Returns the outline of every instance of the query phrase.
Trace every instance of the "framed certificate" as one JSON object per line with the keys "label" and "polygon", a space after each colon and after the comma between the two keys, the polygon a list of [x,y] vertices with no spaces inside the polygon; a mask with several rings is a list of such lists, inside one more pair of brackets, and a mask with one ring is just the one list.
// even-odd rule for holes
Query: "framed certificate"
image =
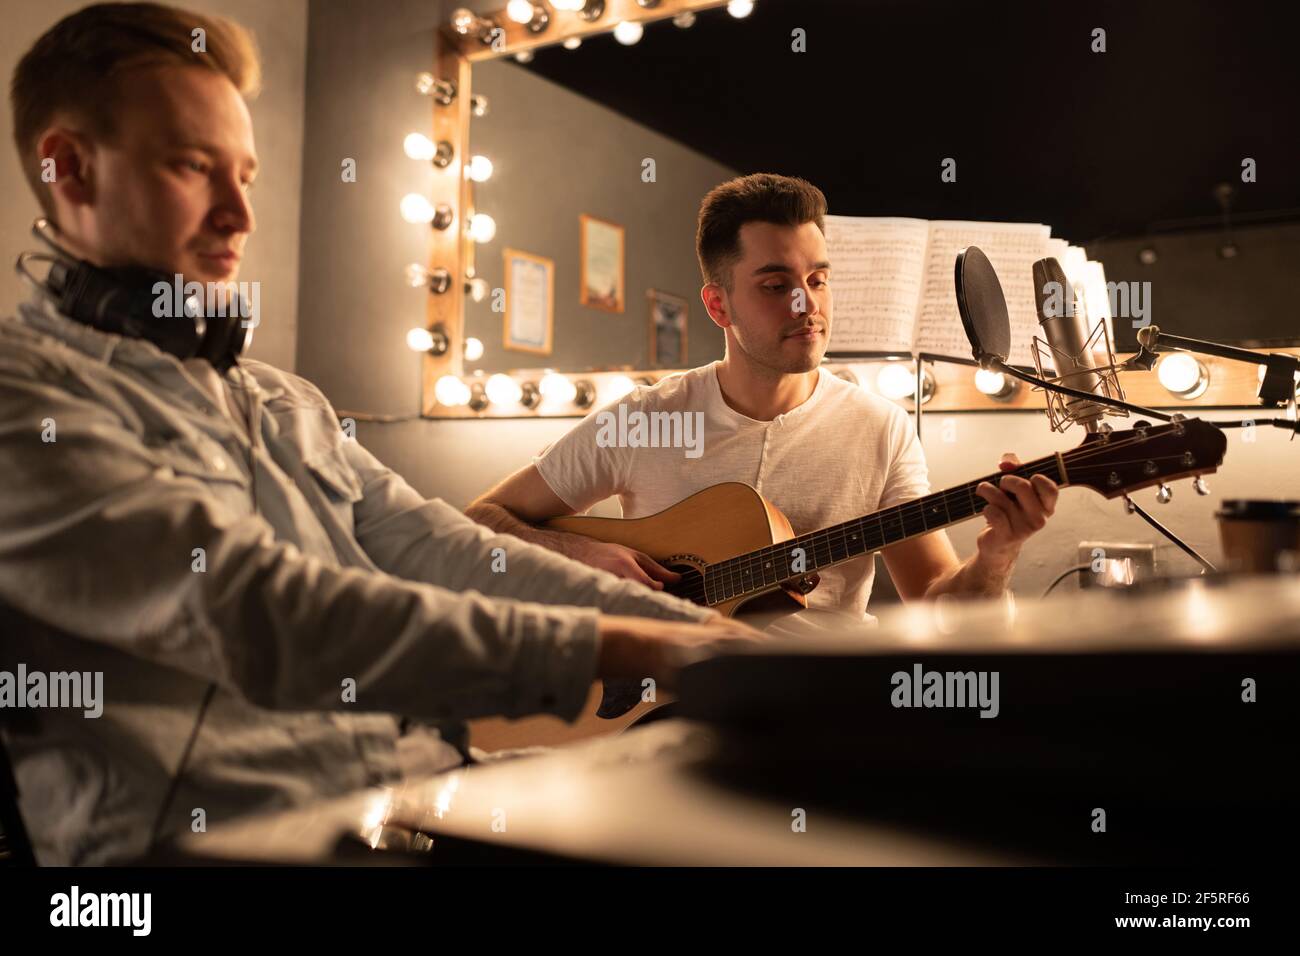
{"label": "framed certificate", "polygon": [[649,301],[649,315],[650,367],[656,369],[673,369],[685,367],[687,360],[687,333],[688,303],[686,299],[656,290],[649,290],[647,294]]}
{"label": "framed certificate", "polygon": [[505,268],[505,288],[504,349],[542,354],[552,353],[554,262],[550,259],[507,248],[504,252]]}
{"label": "framed certificate", "polygon": [[621,226],[584,214],[580,214],[580,304],[620,314],[624,311],[624,230]]}

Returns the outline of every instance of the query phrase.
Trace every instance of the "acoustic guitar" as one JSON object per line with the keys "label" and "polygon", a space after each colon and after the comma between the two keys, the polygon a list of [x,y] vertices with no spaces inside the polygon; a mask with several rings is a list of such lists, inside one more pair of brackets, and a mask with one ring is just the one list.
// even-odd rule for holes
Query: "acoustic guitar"
{"label": "acoustic guitar", "polygon": [[[1027,462],[1015,469],[991,475],[812,532],[797,534],[781,511],[753,488],[741,482],[725,482],[703,489],[658,514],[632,519],[574,516],[551,519],[544,527],[639,549],[682,577],[665,587],[666,591],[729,616],[753,610],[794,612],[806,606],[806,596],[816,585],[818,571],[979,515],[987,504],[974,490],[982,481],[997,486],[1006,475],[1046,475],[1061,487],[1083,486],[1110,498],[1173,480],[1213,473],[1222,462],[1227,441],[1222,429],[1196,419],[1184,419],[1156,427],[1140,421],[1130,430],[1089,433],[1080,447]],[[490,732],[476,734],[476,746],[501,745],[553,744],[620,730],[653,708],[642,702],[615,721],[595,716],[602,684],[596,681],[582,717],[570,726],[547,716],[512,722],[480,721]]]}

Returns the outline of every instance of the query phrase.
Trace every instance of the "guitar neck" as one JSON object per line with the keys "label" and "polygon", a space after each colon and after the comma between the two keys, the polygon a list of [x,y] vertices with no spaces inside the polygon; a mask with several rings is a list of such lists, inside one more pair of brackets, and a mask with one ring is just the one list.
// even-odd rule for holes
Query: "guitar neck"
{"label": "guitar neck", "polygon": [[902,541],[963,521],[980,514],[988,502],[974,493],[977,486],[984,481],[996,486],[1008,475],[1030,476],[1043,473],[1064,488],[1070,483],[1060,453],[1031,461],[1011,471],[1001,472],[809,533],[708,566],[704,575],[704,590],[709,606],[766,590],[805,573],[812,573]]}

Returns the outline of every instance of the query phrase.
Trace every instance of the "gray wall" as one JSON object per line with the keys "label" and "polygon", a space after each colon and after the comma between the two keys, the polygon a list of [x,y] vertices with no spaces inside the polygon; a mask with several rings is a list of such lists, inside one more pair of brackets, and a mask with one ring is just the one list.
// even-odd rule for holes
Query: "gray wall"
{"label": "gray wall", "polygon": [[[1281,347],[1300,345],[1300,269],[1300,222],[1236,227],[1229,234],[1220,228],[1104,240],[1088,245],[1089,258],[1103,262],[1108,282],[1149,283],[1150,308],[1146,318],[1164,332],[1230,344]],[[1136,331],[1131,320],[1115,322],[1116,350],[1137,351]],[[1227,259],[1219,253],[1230,238],[1238,254]],[[1156,261],[1145,265],[1138,258],[1143,249],[1155,251]]]}
{"label": "gray wall", "polygon": [[[400,199],[409,192],[427,192],[432,181],[429,166],[409,159],[403,152],[403,139],[411,131],[430,133],[432,101],[415,90],[416,74],[433,68],[435,28],[444,21],[442,4],[425,0],[384,0],[383,15],[376,15],[375,3],[358,0],[312,0],[309,16],[301,242],[300,314],[303,328],[298,340],[298,372],[315,381],[338,406],[387,413],[417,413],[420,406],[420,358],[403,343],[408,329],[425,323],[424,293],[404,284],[403,266],[427,260],[429,227],[409,224],[399,214]],[[346,159],[356,160],[357,182],[342,182],[341,163]]]}
{"label": "gray wall", "polygon": [[[699,201],[713,187],[738,173],[505,59],[474,66],[474,91],[488,96],[491,112],[471,125],[471,149],[494,160],[494,177],[476,187],[477,209],[494,216],[498,229],[495,241],[477,247],[476,269],[494,288],[504,286],[503,249],[509,247],[555,260],[555,315],[553,355],[546,357],[502,349],[503,315],[492,311],[490,299],[467,305],[467,334],[481,338],[487,349],[478,367],[493,371],[540,365],[572,370],[597,367],[655,368],[649,353],[647,289],[677,294],[689,303],[688,364],[696,365],[722,357],[723,333],[710,321],[698,297],[701,280],[693,245]],[[625,227],[625,312],[611,313],[580,305],[580,212],[610,221]],[[641,181],[642,159],[656,160],[656,182]]]}
{"label": "gray wall", "polygon": [[[253,199],[258,228],[247,244],[240,280],[261,281],[261,322],[255,333],[250,355],[282,368],[294,370],[298,311],[298,232],[300,219],[307,0],[181,0],[196,12],[218,14],[237,20],[254,32],[263,58],[264,82],[262,95],[249,106],[262,169]],[[0,148],[0,308],[7,312],[30,295],[27,285],[13,272],[12,264],[21,251],[36,247],[29,228],[41,211],[23,176],[12,141],[12,115],[6,90],[15,65],[36,39],[61,18],[87,5],[85,0],[0,0],[0,62],[6,93],[0,104],[0,121],[5,145]]]}

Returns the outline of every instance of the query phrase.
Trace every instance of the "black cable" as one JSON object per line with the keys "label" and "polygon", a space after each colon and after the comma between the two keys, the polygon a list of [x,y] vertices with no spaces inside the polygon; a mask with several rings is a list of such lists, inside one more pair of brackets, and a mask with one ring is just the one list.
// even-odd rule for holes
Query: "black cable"
{"label": "black cable", "polygon": [[1126,493],[1123,497],[1129,510],[1136,512],[1153,527],[1200,564],[1208,571],[1212,573],[1218,569],[1180,539],[1176,535],[1143,509]]}
{"label": "black cable", "polygon": [[1090,570],[1090,565],[1085,564],[1073,567],[1064,572],[1055,579],[1047,588],[1043,593],[1041,597],[1046,598],[1058,584],[1071,574]]}
{"label": "black cable", "polygon": [[181,777],[189,759],[207,710],[217,690],[217,683],[210,683],[207,687],[183,754],[171,779],[166,797],[160,806],[151,832],[148,851],[153,851],[166,815],[175,797]]}

